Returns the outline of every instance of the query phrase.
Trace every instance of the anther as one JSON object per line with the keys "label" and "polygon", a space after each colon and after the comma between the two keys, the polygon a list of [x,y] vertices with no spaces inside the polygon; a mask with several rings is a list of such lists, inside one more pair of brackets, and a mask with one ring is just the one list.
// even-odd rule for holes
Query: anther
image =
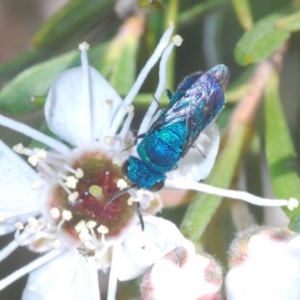
{"label": "anther", "polygon": [[68,221],[70,221],[71,220],[73,216],[72,217],[72,212],[68,210],[63,210],[62,215],[63,220]]}
{"label": "anther", "polygon": [[112,146],[113,145],[115,140],[114,137],[110,136],[105,136],[104,139],[104,141],[107,145]]}
{"label": "anther", "polygon": [[174,45],[178,47],[179,45],[180,47],[183,41],[183,38],[179,35],[175,35],[172,40],[174,44]]}
{"label": "anther", "polygon": [[89,50],[90,46],[87,42],[83,42],[79,44],[78,49],[83,52],[84,51],[85,51]]}
{"label": "anther", "polygon": [[60,216],[60,212],[58,208],[56,207],[52,207],[54,208],[51,208],[49,212],[51,217],[54,219],[58,219]]}
{"label": "anther", "polygon": [[299,202],[298,200],[294,198],[290,198],[288,201],[287,205],[286,205],[289,210],[291,211],[298,207],[299,203]]}
{"label": "anther", "polygon": [[74,193],[69,193],[68,196],[68,201],[72,203],[73,203],[78,199],[79,195],[80,194],[76,191],[72,192]]}

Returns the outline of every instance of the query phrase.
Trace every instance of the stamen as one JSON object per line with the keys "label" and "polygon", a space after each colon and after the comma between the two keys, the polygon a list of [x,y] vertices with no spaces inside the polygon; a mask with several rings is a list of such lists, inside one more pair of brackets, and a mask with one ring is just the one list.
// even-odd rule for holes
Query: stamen
{"label": "stamen", "polygon": [[39,267],[47,263],[58,256],[62,254],[64,252],[61,250],[54,250],[40,257],[23,267],[17,270],[1,280],[0,281],[0,291],[1,291],[8,286],[20,278],[29,273],[33,271]]}
{"label": "stamen", "polygon": [[75,177],[79,179],[83,177],[84,175],[84,173],[82,169],[80,168],[75,169],[66,164],[65,165],[64,163],[63,168],[70,173],[74,174]]}
{"label": "stamen", "polygon": [[61,228],[64,224],[65,222],[70,221],[73,217],[72,212],[68,210],[63,210],[61,216],[62,214],[62,220],[58,223],[57,228],[58,231],[62,229]]}
{"label": "stamen", "polygon": [[85,52],[89,50],[90,49],[90,45],[86,42],[85,41],[83,42],[78,45],[78,49],[82,52]]}
{"label": "stamen", "polygon": [[92,108],[93,104],[91,94],[91,84],[90,69],[88,60],[87,51],[89,49],[89,45],[85,42],[79,45],[79,49],[81,52],[81,60],[83,84],[83,89],[84,99],[87,99],[86,103],[87,104],[83,106],[84,112],[83,110],[82,114],[87,117],[85,118],[90,121],[90,123],[88,127],[86,127],[85,135],[86,135],[88,140],[92,140],[92,130],[94,122],[93,117]]}
{"label": "stamen", "polygon": [[117,244],[113,247],[112,251],[112,255],[110,272],[109,277],[108,291],[107,300],[113,300],[116,298],[117,284],[117,271],[119,267],[122,263],[120,260],[121,255],[122,251],[121,246],[118,244]]}
{"label": "stamen", "polygon": [[78,179],[76,177],[72,176],[64,176],[65,181],[65,185],[69,188],[71,189],[75,189],[77,185],[78,181]]}
{"label": "stamen", "polygon": [[24,229],[24,227],[23,223],[19,222],[16,222],[15,224],[15,228],[20,231]]}
{"label": "stamen", "polygon": [[183,41],[183,40],[182,36],[178,35],[175,35],[172,40],[174,44],[174,45],[178,47],[182,45]]}
{"label": "stamen", "polygon": [[104,141],[107,145],[112,146],[114,143],[114,137],[112,136],[105,136],[104,139]]}
{"label": "stamen", "polygon": [[118,180],[116,184],[119,189],[122,190],[128,187],[128,183],[122,178]]}
{"label": "stamen", "polygon": [[61,153],[68,153],[70,150],[67,146],[58,141],[53,138],[46,135],[39,131],[34,129],[29,126],[22,123],[6,117],[2,115],[0,115],[0,125],[4,126],[29,137],[34,140],[36,140],[49,147]]}
{"label": "stamen", "polygon": [[65,190],[68,195],[68,200],[71,202],[73,202],[77,200],[79,195],[77,191],[73,191],[73,192],[69,189],[75,189],[77,185],[78,181],[78,180],[76,177],[72,176],[67,176],[61,173],[58,173],[58,184]]}
{"label": "stamen", "polygon": [[107,241],[106,243],[105,235],[109,233],[109,231],[108,227],[104,226],[106,225],[101,225],[96,229],[97,231],[97,232],[101,234],[101,241],[102,245],[106,245]]}
{"label": "stamen", "polygon": [[12,241],[3,248],[0,251],[0,262],[4,260],[7,257],[16,249],[20,246],[19,245],[16,240],[14,240]]}
{"label": "stamen", "polygon": [[13,152],[11,150],[7,145],[0,140],[0,153],[3,153],[3,156],[5,156],[7,160],[8,160],[15,165],[15,169],[19,171],[18,172],[22,173],[26,176],[31,180],[33,180],[37,178],[37,173],[29,167],[25,161],[20,157]]}
{"label": "stamen", "polygon": [[167,73],[166,75],[166,72],[168,60],[171,54],[174,47],[174,40],[164,51],[161,58],[159,66],[159,80],[157,88],[154,94],[154,99],[156,99],[156,101],[152,101],[152,102],[147,111],[145,115],[139,128],[138,135],[139,135],[146,132],[149,128],[152,122],[153,118],[154,115],[158,107],[158,106],[157,100],[158,102],[161,97],[165,87]]}
{"label": "stamen", "polygon": [[80,194],[76,191],[73,191],[75,192],[69,194],[68,197],[68,201],[72,203],[73,203],[78,199],[79,195]]}
{"label": "stamen", "polygon": [[112,120],[113,120],[114,108],[114,103],[113,99],[106,99],[104,103],[106,105],[102,106],[103,111],[102,115],[104,118],[105,119],[101,120],[101,124],[102,132],[105,133],[109,132]]}
{"label": "stamen", "polygon": [[73,216],[72,217],[72,212],[68,210],[63,210],[62,215],[63,220],[68,221],[70,221],[71,220]]}
{"label": "stamen", "polygon": [[52,207],[54,208],[51,208],[49,212],[51,217],[54,219],[58,219],[60,216],[60,212],[58,208],[56,207]]}
{"label": "stamen", "polygon": [[171,25],[161,38],[157,46],[152,55],[148,60],[138,76],[134,84],[129,92],[125,98],[122,105],[118,111],[111,126],[110,130],[108,134],[111,135],[115,135],[123,120],[125,115],[124,107],[126,107],[133,102],[143,83],[148,74],[153,67],[159,59],[168,43],[175,25]]}
{"label": "stamen", "polygon": [[91,291],[91,299],[96,300],[101,300],[100,297],[99,283],[98,270],[96,262],[94,257],[88,257],[87,261],[88,261],[89,276],[89,280],[91,288],[90,293]]}
{"label": "stamen", "polygon": [[12,147],[12,150],[19,154],[26,154],[27,149],[26,149],[22,143],[19,143],[15,145]]}
{"label": "stamen", "polygon": [[45,227],[45,226],[44,222],[40,219],[35,218],[33,217],[29,217],[27,221],[27,225],[25,227],[21,222],[17,222],[15,225],[16,229],[15,234],[15,239],[18,243],[19,245],[24,246],[28,245],[33,242],[32,241],[36,240],[37,234],[41,232]]}
{"label": "stamen", "polygon": [[125,120],[121,130],[119,134],[120,137],[124,140],[127,134],[130,129],[131,124],[134,117],[134,111],[132,111],[132,112],[128,114]]}
{"label": "stamen", "polygon": [[264,206],[279,207],[284,206],[288,207],[288,209],[292,210],[297,207],[299,203],[297,199],[291,197],[289,200],[283,199],[270,199],[256,196],[247,192],[227,189],[220,188],[212,186],[207,184],[186,180],[174,180],[166,179],[165,186],[169,188],[184,189],[188,189],[215,195],[228,198],[245,201],[252,204],[260,206]]}

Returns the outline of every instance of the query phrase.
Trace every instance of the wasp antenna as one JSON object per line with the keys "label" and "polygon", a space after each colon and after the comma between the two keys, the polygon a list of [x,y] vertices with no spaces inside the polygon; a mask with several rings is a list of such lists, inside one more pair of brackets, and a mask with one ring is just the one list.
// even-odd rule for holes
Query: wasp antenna
{"label": "wasp antenna", "polygon": [[119,191],[112,195],[112,196],[107,202],[105,205],[105,206],[109,205],[116,199],[121,196],[125,194],[131,189],[134,187],[131,186],[129,186]]}
{"label": "wasp antenna", "polygon": [[136,210],[141,226],[142,231],[144,231],[145,226],[144,224],[143,217],[141,209],[140,204],[139,202],[136,202]]}

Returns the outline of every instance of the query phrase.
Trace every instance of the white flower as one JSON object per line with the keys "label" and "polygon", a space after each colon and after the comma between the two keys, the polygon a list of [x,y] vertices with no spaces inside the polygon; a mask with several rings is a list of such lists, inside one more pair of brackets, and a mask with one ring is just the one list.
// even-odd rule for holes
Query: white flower
{"label": "white flower", "polygon": [[278,300],[296,300],[300,299],[300,236],[287,229],[270,229],[266,228],[260,229],[255,228],[242,233],[233,243],[230,252],[230,269],[226,277],[226,295],[228,300],[248,300],[252,299],[263,300],[267,299]]}
{"label": "white flower", "polygon": [[[31,299],[38,294],[41,299],[83,299],[98,299],[100,295],[96,271],[111,268],[108,295],[108,299],[114,299],[115,295],[117,278],[123,279],[136,277],[157,259],[181,244],[183,240],[175,226],[168,226],[169,222],[154,218],[144,217],[144,222],[147,227],[143,232],[132,201],[140,201],[141,208],[149,213],[156,212],[161,206],[156,194],[146,191],[130,191],[132,196],[129,200],[126,193],[109,203],[111,196],[126,186],[120,168],[123,162],[131,153],[134,140],[129,130],[133,115],[132,103],[148,73],[161,56],[159,84],[154,98],[159,99],[164,89],[166,62],[174,46],[174,42],[168,43],[173,29],[172,25],[162,37],[155,51],[142,70],[124,101],[105,79],[94,69],[88,65],[87,54],[88,44],[80,44],[82,67],[66,71],[58,77],[52,86],[47,97],[45,107],[45,117],[49,128],[59,139],[54,139],[21,123],[0,115],[0,124],[19,132],[39,142],[44,146],[31,149],[20,144],[11,149],[0,140],[0,234],[6,234],[16,230],[15,239],[0,251],[0,262],[20,246],[26,246],[30,249],[43,255],[27,265],[17,270],[0,281],[0,290],[27,273],[31,273],[22,299]],[[142,233],[148,246],[142,248],[147,259],[134,263],[132,252],[137,244],[135,236]],[[131,263],[131,268],[116,270],[120,256],[125,261],[128,253],[128,267]],[[147,128],[152,121],[153,113],[148,113],[143,122],[143,128]],[[162,234],[161,245],[153,240]],[[83,279],[89,284],[75,284]],[[27,163],[19,155],[27,157]],[[85,286],[79,292],[77,286]]]}
{"label": "white flower", "polygon": [[[72,299],[90,291],[84,299],[98,299],[100,295],[97,277],[98,270],[105,271],[110,267],[110,278],[108,290],[108,299],[114,299],[116,290],[117,279],[124,280],[138,276],[163,256],[177,247],[183,246],[186,242],[179,233],[177,228],[158,218],[141,217],[140,212],[155,213],[161,207],[156,195],[148,191],[134,189],[124,180],[121,167],[129,155],[137,155],[134,148],[134,138],[129,131],[134,111],[132,103],[150,70],[160,58],[158,87],[154,94],[154,99],[160,99],[165,85],[167,60],[175,44],[181,44],[181,39],[177,36],[169,43],[173,28],[172,25],[165,33],[131,89],[123,100],[108,82],[94,69],[88,65],[87,53],[88,45],[84,43],[80,45],[82,66],[65,72],[53,83],[46,100],[44,112],[48,127],[57,138],[50,137],[21,123],[0,115],[0,125],[19,132],[39,142],[41,146],[34,148],[28,148],[20,144],[11,149],[0,140],[0,231],[2,235],[15,231],[15,240],[0,251],[0,262],[20,246],[24,246],[43,255],[27,265],[17,270],[0,281],[0,291],[25,274],[31,273],[23,296],[25,300],[37,295],[42,299],[55,299],[59,298]],[[211,169],[218,151],[219,137],[217,126],[213,123],[200,134],[195,143],[197,147],[188,152],[180,163],[177,169],[167,174],[166,187],[194,189],[229,197],[239,197],[257,201],[262,199],[243,192],[229,191],[207,186],[197,181],[206,177]],[[153,101],[146,114],[139,129],[139,134],[145,133],[156,118],[158,105],[157,101]],[[84,289],[74,295],[74,289],[82,277],[90,282]],[[276,205],[288,205],[288,200],[275,201]],[[52,288],[44,286],[54,276]],[[66,277],[65,285],[60,285],[64,272]],[[55,271],[54,265],[61,266],[61,270]],[[26,156],[28,163],[19,156]],[[120,267],[125,261],[128,267]],[[75,268],[69,273],[70,265]],[[144,231],[140,230],[144,222]],[[55,288],[59,285],[59,293]],[[58,277],[55,272],[61,272]]]}
{"label": "white flower", "polygon": [[202,255],[195,253],[194,245],[186,243],[183,247],[178,247],[169,253],[155,264],[150,271],[145,274],[141,285],[142,299],[145,300],[161,300],[168,299],[179,300],[184,299],[188,300],[203,299],[221,299],[220,291],[222,284],[222,271],[220,266],[210,257],[206,255]]}

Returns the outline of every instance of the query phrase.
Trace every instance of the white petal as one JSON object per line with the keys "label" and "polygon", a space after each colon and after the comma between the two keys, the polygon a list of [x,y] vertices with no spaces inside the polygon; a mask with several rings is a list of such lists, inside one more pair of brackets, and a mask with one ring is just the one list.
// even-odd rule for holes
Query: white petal
{"label": "white petal", "polygon": [[[222,282],[220,268],[214,261],[204,256],[186,252],[184,257],[184,261],[181,257],[177,262],[175,255],[172,262],[172,256],[170,256],[161,260],[155,264],[150,272],[149,276],[144,277],[144,281],[148,280],[150,285],[152,285],[152,289],[147,292],[147,281],[145,287],[145,293],[150,292],[153,299],[159,300],[170,299],[174,300],[189,299],[209,299],[209,294],[212,299],[217,299],[217,294]],[[220,284],[214,284],[213,279],[214,279]],[[219,278],[215,275],[220,275]]]}
{"label": "white petal", "polygon": [[118,280],[128,280],[136,277],[143,273],[149,267],[159,260],[165,255],[177,247],[182,246],[188,249],[193,249],[194,245],[183,237],[183,236],[177,228],[172,222],[157,217],[148,216],[144,217],[145,228],[143,232],[139,226],[133,227],[127,234],[126,239],[123,245],[123,251],[120,258],[117,260],[120,262],[118,272]]}
{"label": "white petal", "polygon": [[122,101],[119,95],[105,79],[93,68],[89,67],[88,80],[83,68],[79,67],[66,71],[57,78],[50,90],[45,105],[45,115],[49,128],[58,136],[69,143],[77,146],[83,143],[90,142],[98,138],[102,138],[106,133],[112,119],[114,112]]}
{"label": "white petal", "polygon": [[68,251],[41,267],[31,273],[24,291],[23,292],[22,300],[56,300],[60,299],[69,300],[94,300],[99,299],[99,295],[91,282],[95,282],[90,278],[95,276],[95,270],[88,261],[91,258],[86,258],[82,256],[76,251]]}
{"label": "white petal", "polygon": [[31,169],[21,158],[0,141],[0,234],[5,234],[14,230],[15,226],[14,225],[16,221],[24,222],[30,215],[39,211],[39,205],[38,200],[40,195],[40,191],[32,187],[34,182],[38,179],[38,174]]}
{"label": "white petal", "polygon": [[196,181],[204,179],[208,176],[214,164],[218,152],[220,140],[220,136],[218,127],[214,122],[205,129],[205,130],[201,132],[198,138],[195,142],[193,147],[189,151],[181,160],[178,169],[175,170],[167,174],[169,178],[178,178],[182,177],[185,179],[190,179]]}
{"label": "white petal", "polygon": [[[287,237],[277,235],[274,239],[264,233],[252,236],[247,245],[242,239],[241,244],[237,243],[233,245],[247,251],[241,256],[242,260],[237,260],[238,264],[231,268],[226,276],[226,294],[228,300],[237,300],[241,299],[245,300],[252,299],[262,300],[266,299],[279,300],[296,300],[300,299],[300,245],[294,237],[291,241],[287,241]],[[278,231],[274,230],[275,234]]]}

